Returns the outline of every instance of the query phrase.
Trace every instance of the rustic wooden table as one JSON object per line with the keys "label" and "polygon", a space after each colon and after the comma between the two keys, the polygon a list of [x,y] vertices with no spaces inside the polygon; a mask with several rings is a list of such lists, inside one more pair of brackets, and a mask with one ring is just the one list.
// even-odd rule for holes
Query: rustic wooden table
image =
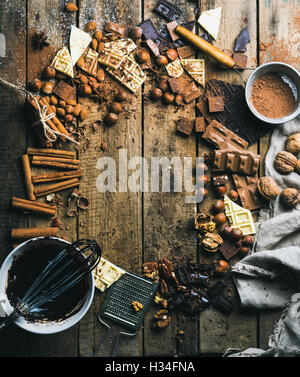
{"label": "rustic wooden table", "polygon": [[[117,126],[92,132],[87,126],[86,133],[90,140],[89,148],[78,148],[78,156],[85,174],[80,185],[80,191],[86,194],[91,203],[89,210],[80,212],[77,219],[64,219],[64,235],[71,241],[81,237],[95,238],[103,247],[103,256],[121,267],[139,273],[143,262],[166,256],[181,255],[204,261],[204,257],[197,247],[196,235],[192,225],[197,209],[195,205],[185,204],[184,193],[111,193],[101,194],[97,191],[95,182],[97,177],[96,160],[105,154],[99,148],[101,141],[107,142],[108,148],[105,155],[118,159],[118,149],[127,148],[129,158],[135,156],[189,156],[194,158],[209,151],[209,147],[194,136],[185,139],[174,135],[174,121],[181,115],[194,117],[195,107],[193,102],[175,114],[173,108],[149,102],[140,91],[137,96],[132,96],[129,118],[123,117]],[[166,22],[152,12],[157,0],[85,0],[71,1],[79,6],[78,14],[67,14],[63,11],[66,0],[1,0],[0,5],[0,32],[6,38],[6,57],[0,57],[0,77],[22,87],[38,75],[58,49],[67,44],[70,25],[75,24],[82,29],[89,20],[95,20],[100,28],[109,20],[126,23],[130,26],[138,24],[142,19],[151,18],[156,25]],[[155,309],[150,309],[142,329],[134,339],[120,341],[117,356],[208,355],[222,354],[228,348],[267,347],[267,340],[279,313],[240,311],[238,304],[238,298],[235,291],[236,308],[228,318],[213,309],[207,309],[197,318],[192,319],[179,314],[173,314],[171,324],[161,332],[154,332],[151,328],[151,319]],[[222,17],[218,40],[215,44],[220,48],[233,49],[233,43],[247,18],[251,39],[248,49],[248,66],[255,67],[267,61],[284,61],[300,69],[299,50],[300,3],[296,0],[204,0],[194,1],[176,0],[176,4],[185,11],[187,19],[193,19],[196,7],[202,10],[222,6]],[[1,134],[0,153],[1,157],[0,224],[1,250],[0,259],[1,263],[11,250],[10,229],[14,227],[40,226],[50,223],[33,217],[27,217],[11,210],[10,201],[12,196],[25,197],[20,157],[32,143],[31,131],[26,127],[22,106],[25,98],[12,91],[0,86],[0,108]],[[103,329],[96,320],[103,296],[97,291],[91,308],[79,324],[62,333],[46,336],[32,335],[13,326],[0,332],[0,356],[91,356],[103,333]],[[34,29],[46,31],[51,46],[40,53],[33,52],[30,43]],[[240,76],[233,72],[218,69],[207,63],[207,79],[218,78],[234,83],[241,84]],[[96,105],[87,98],[83,102],[91,109],[87,124],[101,118]],[[250,146],[252,151],[260,153],[263,158],[267,150],[269,136],[265,136],[257,145]],[[98,356],[109,356],[112,344],[110,338],[100,352]],[[214,198],[210,194],[198,210],[209,209]],[[175,341],[179,329],[185,331],[181,344]],[[250,71],[245,71],[242,76],[246,79]],[[152,86],[145,84],[144,93]]]}

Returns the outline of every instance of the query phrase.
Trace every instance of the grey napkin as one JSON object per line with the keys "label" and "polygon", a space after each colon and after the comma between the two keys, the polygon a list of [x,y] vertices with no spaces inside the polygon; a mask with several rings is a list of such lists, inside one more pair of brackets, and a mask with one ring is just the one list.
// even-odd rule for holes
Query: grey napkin
{"label": "grey napkin", "polygon": [[[238,291],[242,307],[256,309],[285,309],[279,322],[269,340],[270,350],[266,351],[254,349],[249,349],[237,354],[233,353],[229,356],[268,356],[280,356],[300,353],[299,320],[295,321],[295,313],[286,309],[290,306],[292,295],[300,291],[300,204],[294,210],[288,210],[282,206],[278,197],[265,209],[261,210],[255,245],[249,255],[235,265],[232,269],[232,276]],[[280,126],[275,126],[265,160],[265,175],[273,177],[282,189],[289,187],[300,189],[300,175],[294,172],[288,175],[282,175],[275,170],[273,166],[274,159],[278,152],[284,150],[287,137],[292,134],[300,131],[300,119],[296,119]]]}

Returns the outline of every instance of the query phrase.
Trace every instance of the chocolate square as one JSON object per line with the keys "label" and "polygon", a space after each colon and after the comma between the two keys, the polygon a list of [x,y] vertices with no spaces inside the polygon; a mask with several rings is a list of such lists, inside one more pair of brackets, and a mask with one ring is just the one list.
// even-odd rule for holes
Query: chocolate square
{"label": "chocolate square", "polygon": [[180,87],[179,80],[176,78],[168,77],[168,81],[172,92],[174,93],[178,93],[179,92],[181,88]]}
{"label": "chocolate square", "polygon": [[232,57],[235,62],[235,67],[238,69],[242,69],[242,70],[246,68],[247,67],[247,63],[248,59],[247,55],[240,53],[234,53]]}
{"label": "chocolate square", "polygon": [[173,41],[175,41],[179,39],[180,39],[180,37],[176,32],[175,34],[175,29],[178,25],[177,21],[175,20],[170,22],[166,24],[166,26],[169,32],[170,36]]}
{"label": "chocolate square", "polygon": [[180,58],[180,59],[184,59],[195,55],[196,51],[192,46],[188,45],[180,47],[177,48],[177,50],[178,54]]}
{"label": "chocolate square", "polygon": [[65,81],[61,80],[60,80],[56,86],[53,91],[53,93],[65,101],[72,99],[76,99],[76,87],[73,87],[66,83]]}
{"label": "chocolate square", "polygon": [[223,243],[219,248],[220,251],[226,260],[228,260],[238,253],[238,248],[231,240],[225,239],[224,238]]}
{"label": "chocolate square", "polygon": [[185,135],[190,136],[192,132],[194,124],[193,125],[193,121],[183,117],[177,121],[177,131]]}
{"label": "chocolate square", "polygon": [[205,126],[205,121],[204,117],[196,117],[195,120],[195,132],[198,133],[203,133],[205,131],[206,125]]}
{"label": "chocolate square", "polygon": [[146,40],[149,39],[153,41],[155,41],[159,36],[159,35],[151,20],[149,18],[138,25],[143,31],[143,35]]}
{"label": "chocolate square", "polygon": [[209,96],[208,99],[209,112],[212,113],[216,112],[220,112],[224,111],[224,101],[223,97],[219,96],[213,97]]}
{"label": "chocolate square", "polygon": [[160,53],[159,49],[156,43],[150,39],[147,39],[145,42],[145,43],[150,50],[153,54],[154,56],[158,56]]}

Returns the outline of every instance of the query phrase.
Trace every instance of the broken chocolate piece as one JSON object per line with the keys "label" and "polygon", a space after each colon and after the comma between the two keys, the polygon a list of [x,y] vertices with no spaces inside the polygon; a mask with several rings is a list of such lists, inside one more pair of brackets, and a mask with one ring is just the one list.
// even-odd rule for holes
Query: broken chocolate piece
{"label": "broken chocolate piece", "polygon": [[190,136],[192,132],[193,128],[193,121],[183,117],[177,121],[177,131],[185,135]]}
{"label": "broken chocolate piece", "polygon": [[150,19],[147,19],[138,25],[142,30],[143,31],[143,35],[146,40],[151,39],[149,40],[156,41],[159,36],[159,34]]}
{"label": "broken chocolate piece", "polygon": [[238,69],[246,69],[247,65],[247,61],[248,59],[247,55],[240,53],[234,53],[232,57],[235,62],[235,67]]}
{"label": "broken chocolate piece", "polygon": [[176,32],[175,34],[175,30],[178,25],[177,21],[175,20],[170,22],[166,24],[166,26],[169,32],[170,36],[172,40],[172,41],[176,41],[176,40],[180,39],[180,37]]}
{"label": "broken chocolate piece", "polygon": [[56,86],[53,91],[53,93],[65,101],[72,100],[76,99],[76,87],[73,87],[66,83],[65,81],[61,80],[60,80]]}
{"label": "broken chocolate piece", "polygon": [[184,99],[186,103],[189,103],[194,100],[200,97],[202,93],[201,93],[200,89],[197,88],[197,89],[193,91],[188,94],[184,95]]}
{"label": "broken chocolate piece", "polygon": [[177,50],[179,58],[182,59],[188,58],[195,55],[196,51],[192,46],[188,45],[186,46],[178,47]]}
{"label": "broken chocolate piece", "polygon": [[232,173],[236,173],[250,175],[256,175],[258,171],[260,159],[260,156],[251,152],[239,150],[240,151],[216,150],[214,152],[213,171],[224,172],[222,171],[227,171]]}
{"label": "broken chocolate piece", "polygon": [[223,175],[218,175],[212,176],[212,182],[215,187],[227,185],[229,181],[228,175],[226,174],[221,174]]}
{"label": "broken chocolate piece", "polygon": [[232,176],[243,207],[249,210],[255,210],[263,207],[267,205],[267,202],[264,201],[259,194],[257,189],[257,185],[258,179],[257,175],[252,176],[248,176],[236,174],[233,174]]}
{"label": "broken chocolate piece", "polygon": [[218,281],[207,289],[207,294],[209,298],[213,299],[223,294],[224,291],[227,286],[223,281]]}
{"label": "broken chocolate piece", "polygon": [[105,27],[105,31],[108,32],[110,32],[118,34],[121,38],[124,38],[126,36],[127,28],[125,25],[117,24],[109,21],[109,23],[108,21]]}
{"label": "broken chocolate piece", "polygon": [[145,42],[145,43],[150,50],[153,54],[154,56],[158,56],[160,53],[160,51],[158,47],[155,42],[154,43],[151,39],[147,39]]}
{"label": "broken chocolate piece", "polygon": [[224,126],[215,120],[213,120],[207,127],[204,134],[203,133],[202,138],[209,142],[217,148],[219,149],[236,150],[247,149],[248,144],[245,140],[241,138],[236,134],[232,132]]}
{"label": "broken chocolate piece", "polygon": [[198,133],[202,133],[204,132],[206,128],[205,121],[204,117],[196,117],[195,120],[195,132]]}
{"label": "broken chocolate piece", "polygon": [[241,31],[235,41],[234,47],[234,51],[237,52],[245,52],[247,49],[246,45],[250,42],[250,38],[248,26],[245,26]]}
{"label": "broken chocolate piece", "polygon": [[226,260],[228,260],[238,253],[238,248],[235,243],[228,239],[223,239],[223,243],[219,248],[220,251]]}
{"label": "broken chocolate piece", "polygon": [[171,90],[174,93],[178,93],[180,91],[180,87],[179,80],[177,78],[173,77],[169,77],[168,80]]}
{"label": "broken chocolate piece", "polygon": [[80,68],[84,71],[90,75],[94,76],[95,77],[97,76],[98,66],[98,53],[95,51],[91,49],[88,49],[84,54],[84,62],[82,67]]}
{"label": "broken chocolate piece", "polygon": [[209,95],[208,100],[209,112],[211,113],[224,111],[224,101],[223,97],[219,96],[214,97],[210,96]]}
{"label": "broken chocolate piece", "polygon": [[156,45],[157,45],[159,50],[161,54],[163,54],[169,49],[174,48],[173,44],[162,36],[160,34],[157,39],[154,41]]}
{"label": "broken chocolate piece", "polygon": [[168,20],[171,21],[176,20],[181,16],[182,12],[178,7],[166,0],[159,0],[154,9],[154,11],[164,17]]}

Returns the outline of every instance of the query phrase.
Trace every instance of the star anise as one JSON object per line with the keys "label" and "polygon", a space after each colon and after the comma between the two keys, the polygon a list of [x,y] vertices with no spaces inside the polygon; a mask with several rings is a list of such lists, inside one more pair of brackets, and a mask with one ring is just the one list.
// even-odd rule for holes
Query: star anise
{"label": "star anise", "polygon": [[35,32],[32,37],[32,45],[35,50],[41,50],[45,47],[48,47],[49,45],[48,41],[47,43],[47,38],[48,38],[45,32],[43,31],[39,33],[37,32]]}

